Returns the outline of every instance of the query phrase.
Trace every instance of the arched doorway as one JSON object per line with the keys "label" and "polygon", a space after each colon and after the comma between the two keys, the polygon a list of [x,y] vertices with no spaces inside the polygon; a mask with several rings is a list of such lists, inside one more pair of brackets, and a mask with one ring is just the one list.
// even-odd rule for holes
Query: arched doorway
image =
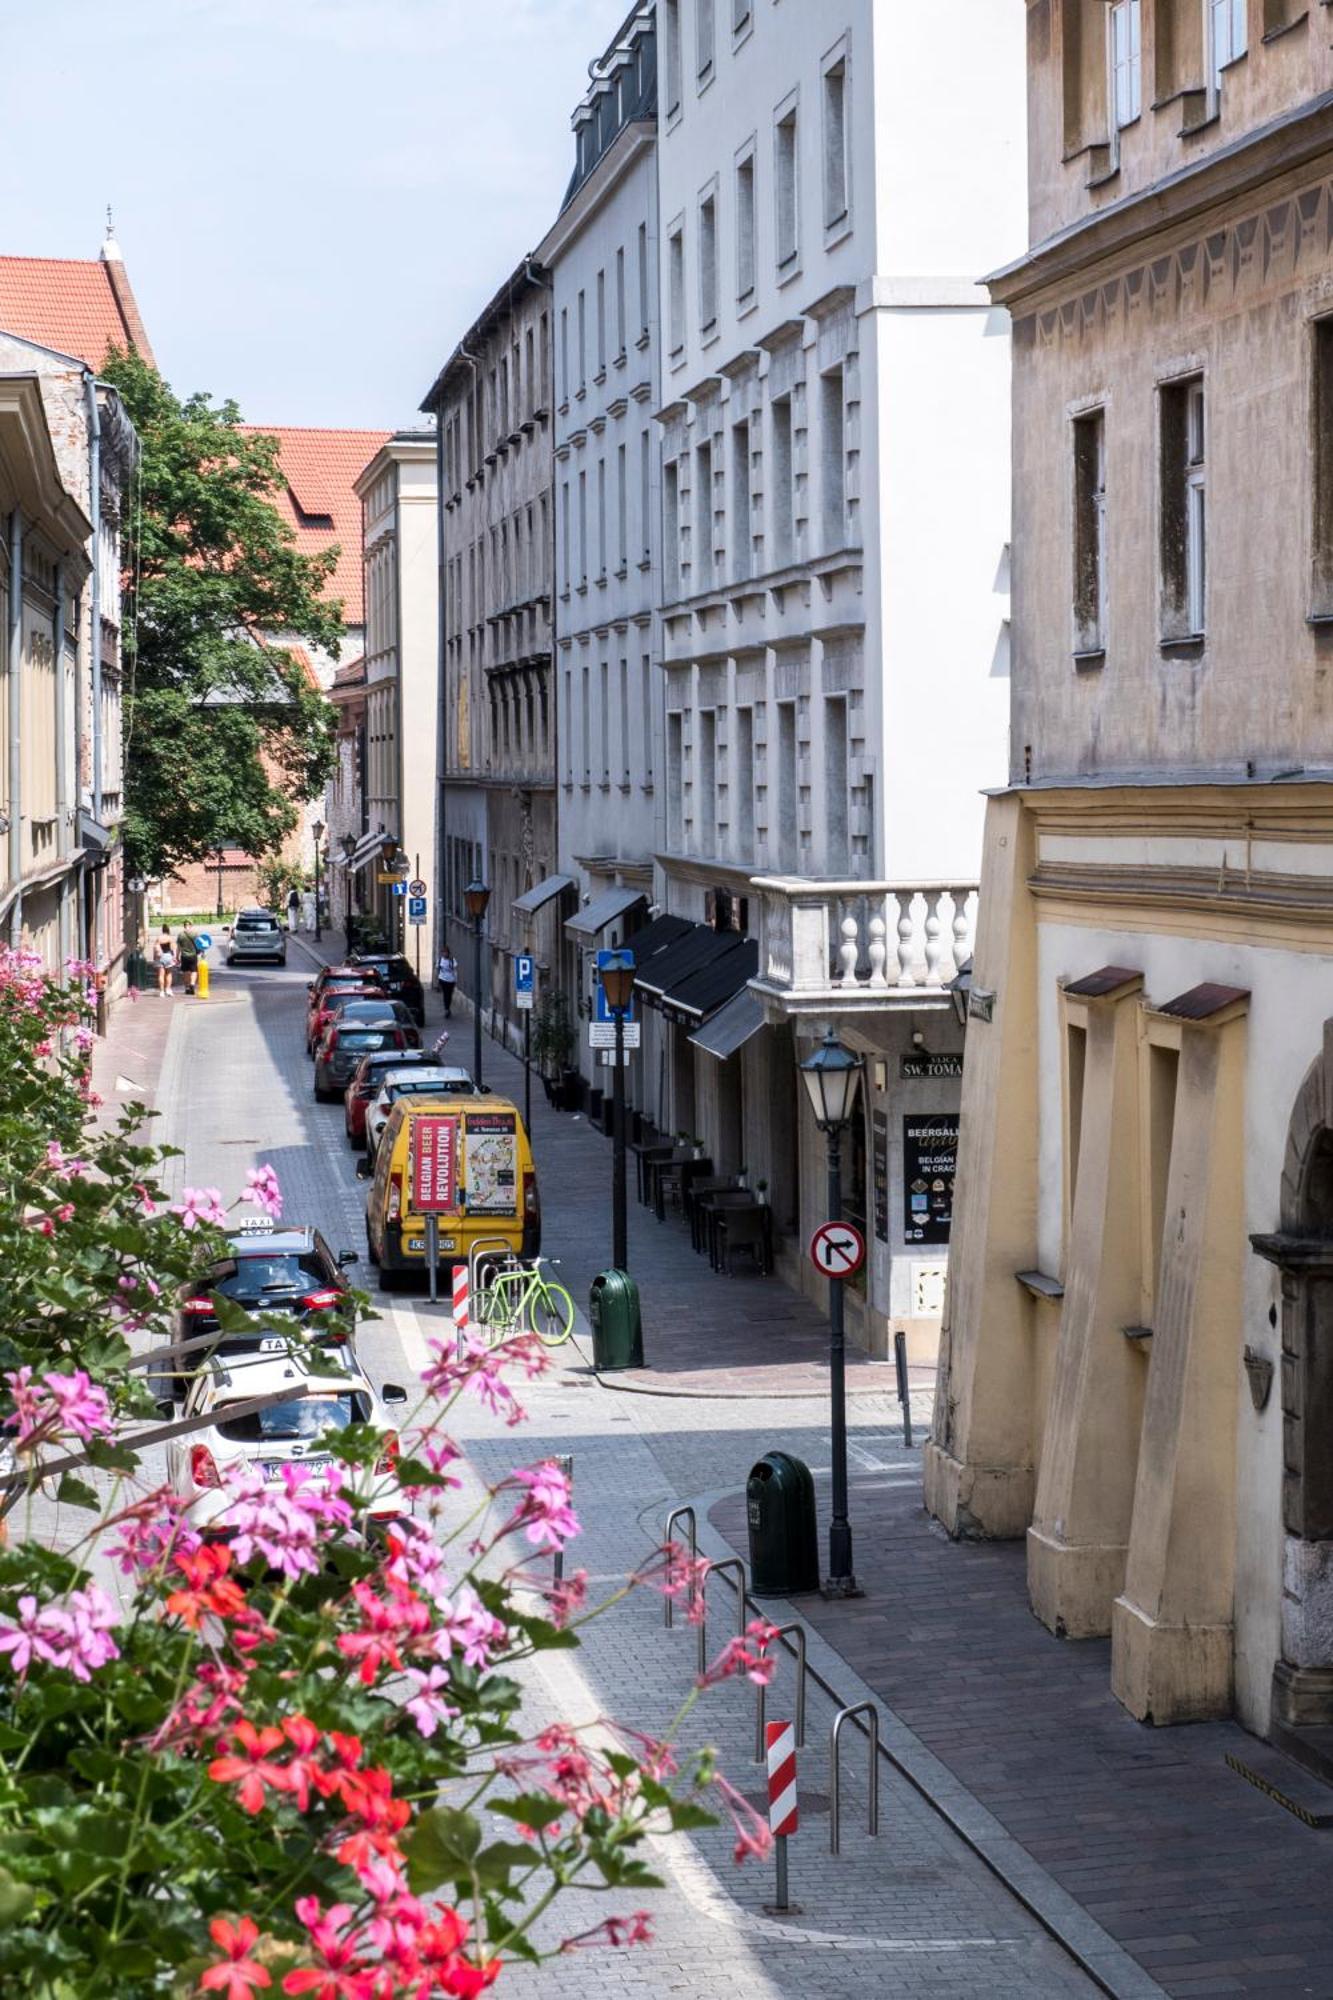
{"label": "arched doorway", "polygon": [[1254,1249],[1281,1273],[1281,1351],[1283,1574],[1281,1652],[1273,1678],[1272,1724],[1275,1735],[1333,1724],[1333,1056],[1333,1024],[1325,1026],[1325,1049],[1306,1074],[1291,1114],[1281,1185],[1280,1230],[1274,1235],[1251,1237]]}

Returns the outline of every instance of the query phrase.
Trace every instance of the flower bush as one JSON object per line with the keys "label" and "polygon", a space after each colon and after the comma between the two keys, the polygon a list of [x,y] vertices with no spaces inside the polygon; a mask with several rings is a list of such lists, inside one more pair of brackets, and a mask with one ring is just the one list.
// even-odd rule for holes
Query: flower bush
{"label": "flower bush", "polygon": [[[0,1990],[50,2000],[100,1996],[311,1994],[318,2000],[390,2000],[486,1992],[509,1960],[648,1938],[649,1914],[630,1906],[572,1937],[544,1917],[573,1884],[633,1901],[656,1883],[641,1852],[647,1834],[708,1824],[717,1806],[735,1821],[737,1858],[765,1849],[764,1825],[701,1753],[682,1767],[671,1744],[612,1721],[525,1728],[520,1671],[541,1650],[575,1645],[588,1608],[584,1574],[554,1582],[549,1558],[579,1532],[567,1479],[554,1462],[523,1466],[467,1508],[449,1414],[465,1394],[517,1423],[519,1388],[548,1362],[536,1341],[436,1349],[400,1436],[359,1424],[326,1436],[327,1471],[287,1465],[273,1481],[248,1464],[228,1472],[221,1535],[200,1539],[183,1498],[146,1482],[134,1440],[157,1416],[141,1362],[170,1339],[175,1289],[221,1249],[219,1194],[197,1189],[170,1205],[158,1177],[166,1154],[143,1141],[141,1110],[97,1130],[83,1041],[84,997],[14,955],[0,955],[0,1056],[14,1087],[0,1115],[0,1243],[20,1275],[0,1296],[0,1454],[12,1532],[0,1555]],[[624,1585],[668,1591],[698,1615],[699,1567],[668,1548]],[[60,1496],[96,1516],[81,1542],[54,1548],[37,1533],[55,1467]],[[771,1672],[762,1622],[726,1648],[701,1681]],[[252,1172],[246,1197],[272,1215],[282,1199],[270,1170]],[[229,1314],[226,1335],[284,1324]]]}

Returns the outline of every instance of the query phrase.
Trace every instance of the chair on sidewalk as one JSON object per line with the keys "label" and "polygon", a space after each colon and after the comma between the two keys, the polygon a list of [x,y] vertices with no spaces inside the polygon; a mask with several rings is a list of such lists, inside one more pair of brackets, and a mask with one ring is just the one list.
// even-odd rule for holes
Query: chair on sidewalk
{"label": "chair on sidewalk", "polygon": [[771,1269],[771,1210],[755,1202],[752,1206],[726,1208],[719,1213],[717,1221],[718,1248],[717,1268],[725,1269],[728,1276],[734,1275],[734,1253],[738,1250],[749,1250],[758,1273],[765,1276]]}

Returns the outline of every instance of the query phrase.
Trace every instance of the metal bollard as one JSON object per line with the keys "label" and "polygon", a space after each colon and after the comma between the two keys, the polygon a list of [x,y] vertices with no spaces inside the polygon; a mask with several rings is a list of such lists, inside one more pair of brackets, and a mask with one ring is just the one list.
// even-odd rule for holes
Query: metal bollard
{"label": "metal bollard", "polygon": [[702,1582],[704,1614],[698,1625],[698,1672],[702,1676],[707,1668],[707,1580],[712,1574],[736,1571],[738,1577],[738,1605],[737,1638],[743,1637],[745,1632],[747,1607],[747,1595],[745,1585],[745,1565],[741,1558],[728,1558],[709,1563]]}
{"label": "metal bollard", "polygon": [[[798,1748],[805,1748],[807,1652],[805,1627],[798,1621],[793,1621],[775,1629],[770,1645],[789,1635],[794,1638],[797,1670],[795,1713],[796,1744]],[[761,1682],[757,1688],[755,1762],[764,1762],[766,1757],[766,1708],[767,1686]]]}
{"label": "metal bollard", "polygon": [[[572,1497],[572,1485],[574,1460],[572,1454],[556,1454],[555,1462],[569,1483]],[[557,1584],[562,1583],[564,1576],[564,1547],[561,1545],[556,1548],[553,1558],[553,1581]]]}
{"label": "metal bollard", "polygon": [[862,1714],[869,1715],[869,1776],[868,1833],[874,1837],[879,1831],[879,1723],[877,1707],[873,1702],[867,1701],[842,1709],[833,1721],[830,1739],[830,1852],[835,1856],[840,1853],[840,1790],[839,1739],[842,1725],[850,1719]]}
{"label": "metal bollard", "polygon": [[903,1440],[905,1448],[911,1448],[913,1443],[905,1331],[899,1330],[894,1333],[894,1346],[897,1383],[897,1390],[902,1412]]}
{"label": "metal bollard", "polygon": [[[672,1530],[678,1520],[689,1519],[689,1547],[692,1560],[697,1558],[697,1523],[694,1509],[689,1505],[676,1508],[668,1517],[663,1540],[669,1544],[672,1538]],[[674,1625],[674,1607],[672,1598],[668,1594],[664,1601],[664,1623],[668,1629]]]}

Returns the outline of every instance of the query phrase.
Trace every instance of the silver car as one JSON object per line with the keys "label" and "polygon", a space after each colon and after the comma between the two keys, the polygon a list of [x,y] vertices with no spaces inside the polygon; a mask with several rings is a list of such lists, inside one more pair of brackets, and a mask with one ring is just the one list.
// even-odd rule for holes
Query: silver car
{"label": "silver car", "polygon": [[366,1112],[366,1149],[372,1163],[394,1102],[405,1096],[422,1096],[444,1099],[477,1094],[471,1074],[460,1066],[424,1064],[386,1071]]}
{"label": "silver car", "polygon": [[286,965],[287,932],[274,914],[262,910],[245,910],[240,912],[232,929],[227,949],[227,964],[268,961]]}

